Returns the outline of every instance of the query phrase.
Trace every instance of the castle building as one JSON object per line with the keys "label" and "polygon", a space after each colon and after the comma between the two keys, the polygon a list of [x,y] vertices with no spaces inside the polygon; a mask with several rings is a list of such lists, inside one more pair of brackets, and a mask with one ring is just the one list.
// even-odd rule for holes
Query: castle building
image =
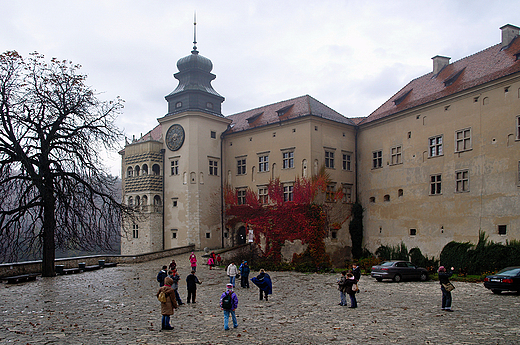
{"label": "castle building", "polygon": [[[340,225],[330,229],[326,244],[331,257],[349,257],[351,243],[348,227],[351,204],[357,200],[364,208],[364,246],[373,252],[381,245],[406,244],[408,248],[417,247],[426,255],[438,256],[444,245],[452,240],[477,242],[480,231],[485,231],[492,241],[520,240],[520,54],[519,27],[505,24],[502,29],[502,42],[451,64],[448,57],[434,56],[432,72],[414,79],[367,117],[353,119],[346,117],[307,95],[227,116],[221,114],[221,104],[225,99],[212,88],[212,63],[194,48],[190,55],[178,60],[178,87],[166,97],[168,111],[146,135],[127,144],[122,152],[123,200],[134,207],[139,217],[134,221],[123,221],[122,254],[135,254],[194,244],[197,249],[227,247],[247,242],[246,224],[238,224],[233,228],[226,227],[223,197],[224,186],[235,188],[239,203],[245,203],[245,191],[250,189],[256,192],[261,202],[268,203],[267,185],[270,179],[279,178],[284,188],[284,198],[291,200],[294,182],[299,177],[313,177],[323,165],[331,178],[325,196],[333,222]],[[342,190],[343,200],[337,200],[327,197],[337,190]]]}

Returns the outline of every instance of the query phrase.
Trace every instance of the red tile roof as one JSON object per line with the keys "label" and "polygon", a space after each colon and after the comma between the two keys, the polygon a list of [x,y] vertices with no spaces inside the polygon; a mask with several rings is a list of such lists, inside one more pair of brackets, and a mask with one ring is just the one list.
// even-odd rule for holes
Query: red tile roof
{"label": "red tile roof", "polygon": [[226,117],[232,120],[230,127],[226,133],[238,132],[271,124],[285,121],[305,116],[314,116],[349,125],[355,125],[355,123],[327,106],[308,95],[295,98],[268,105],[243,112],[228,116]]}
{"label": "red tile roof", "polygon": [[520,72],[520,62],[516,59],[520,51],[520,38],[516,37],[505,50],[498,44],[448,65],[439,72],[435,77],[432,72],[413,80],[361,122],[360,125],[386,117],[454,94],[512,74]]}

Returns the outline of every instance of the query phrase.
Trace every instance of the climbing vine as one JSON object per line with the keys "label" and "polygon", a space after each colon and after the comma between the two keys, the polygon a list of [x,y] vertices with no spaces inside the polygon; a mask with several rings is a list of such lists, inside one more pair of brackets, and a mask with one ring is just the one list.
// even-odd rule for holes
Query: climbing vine
{"label": "climbing vine", "polygon": [[[309,246],[303,256],[312,257],[315,267],[331,261],[325,251],[324,239],[327,235],[328,229],[327,205],[315,201],[317,194],[326,192],[326,187],[330,179],[323,168],[320,173],[311,179],[303,178],[297,178],[293,186],[292,201],[284,200],[284,187],[278,178],[270,180],[268,187],[269,204],[261,204],[256,193],[249,189],[246,190],[244,204],[239,205],[236,190],[228,186],[225,190],[224,196],[226,205],[227,227],[233,227],[240,222],[246,224],[248,228],[254,229],[255,241],[258,245],[262,234],[265,241],[264,256],[275,262],[281,262],[281,249],[286,241],[293,241],[298,239]],[[337,199],[343,198],[343,194],[340,190],[332,196]]]}

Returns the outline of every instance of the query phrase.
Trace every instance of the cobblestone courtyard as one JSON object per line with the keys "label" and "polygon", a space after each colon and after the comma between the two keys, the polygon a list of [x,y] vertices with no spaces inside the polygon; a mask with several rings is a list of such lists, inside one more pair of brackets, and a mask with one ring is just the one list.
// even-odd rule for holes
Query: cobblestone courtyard
{"label": "cobblestone courtyard", "polygon": [[[494,295],[480,284],[455,282],[456,289],[453,293],[453,314],[440,311],[441,295],[438,282],[378,282],[367,276],[362,276],[360,283],[361,292],[357,295],[359,308],[353,309],[339,306],[339,293],[336,288],[336,274],[304,274],[292,272],[269,272],[273,280],[273,295],[268,302],[258,300],[258,288],[245,289],[235,288],[239,298],[237,313],[239,328],[228,331],[223,330],[223,315],[217,303],[228,279],[224,270],[207,270],[198,251],[199,266],[196,274],[204,283],[198,287],[196,304],[180,306],[172,318],[173,331],[161,331],[160,305],[155,296],[158,286],[155,277],[161,266],[170,263],[167,259],[51,278],[40,278],[35,282],[0,286],[0,309],[1,315],[0,344],[392,344],[518,344],[520,340],[520,296],[515,294]],[[186,276],[189,272],[188,253],[175,257],[181,277],[179,291],[184,302],[186,296]]]}

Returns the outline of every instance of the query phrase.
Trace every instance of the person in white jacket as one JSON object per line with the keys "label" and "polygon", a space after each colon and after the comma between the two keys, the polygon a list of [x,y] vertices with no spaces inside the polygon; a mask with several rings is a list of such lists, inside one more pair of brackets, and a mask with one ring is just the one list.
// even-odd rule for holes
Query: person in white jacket
{"label": "person in white jacket", "polygon": [[236,277],[239,272],[234,262],[232,262],[228,265],[227,270],[227,275],[229,276],[230,280],[230,284],[232,284],[234,289],[235,285],[235,281]]}

